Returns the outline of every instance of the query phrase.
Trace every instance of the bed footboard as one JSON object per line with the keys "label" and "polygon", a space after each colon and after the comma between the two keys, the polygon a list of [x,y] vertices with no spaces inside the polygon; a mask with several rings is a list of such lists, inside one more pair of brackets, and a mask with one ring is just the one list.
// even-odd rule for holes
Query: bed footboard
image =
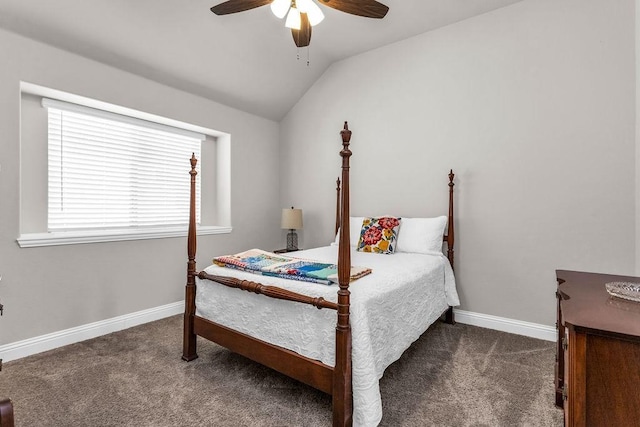
{"label": "bed footboard", "polygon": [[[333,401],[333,426],[350,426],[352,422],[353,403],[352,397],[351,331],[350,320],[350,294],[349,290],[351,261],[350,256],[349,227],[349,163],[352,153],[349,149],[351,132],[346,121],[341,132],[343,148],[340,154],[342,158],[342,181],[343,185],[339,215],[340,236],[338,262],[338,279],[339,287],[337,303],[327,301],[320,297],[310,297],[273,286],[268,286],[255,282],[211,275],[205,272],[196,272],[196,228],[195,211],[196,163],[195,155],[191,157],[190,208],[187,249],[188,255],[184,321],[183,350],[182,360],[189,361],[197,359],[196,337],[201,336],[260,363],[332,395]],[[196,315],[195,297],[196,291],[196,278],[212,280],[223,285],[279,299],[312,305],[320,309],[332,309],[337,311],[335,359],[335,367],[331,367],[278,346],[268,343],[202,318]]]}

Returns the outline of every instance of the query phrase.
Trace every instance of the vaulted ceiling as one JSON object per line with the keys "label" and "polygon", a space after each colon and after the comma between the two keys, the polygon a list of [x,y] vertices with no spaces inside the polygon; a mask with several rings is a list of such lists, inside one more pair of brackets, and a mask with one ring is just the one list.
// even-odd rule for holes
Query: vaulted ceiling
{"label": "vaulted ceiling", "polygon": [[379,20],[349,15],[320,5],[327,18],[313,29],[310,48],[297,49],[290,32],[267,6],[232,15],[216,16],[208,9],[223,0],[0,0],[0,27],[101,62],[269,119],[280,120],[333,62],[514,3],[522,0],[381,0],[391,8],[386,18]]}

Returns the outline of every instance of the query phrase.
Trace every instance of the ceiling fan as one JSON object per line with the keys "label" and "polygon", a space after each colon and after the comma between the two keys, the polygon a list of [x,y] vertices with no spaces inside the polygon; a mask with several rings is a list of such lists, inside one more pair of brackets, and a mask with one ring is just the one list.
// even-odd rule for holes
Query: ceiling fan
{"label": "ceiling fan", "polygon": [[[229,0],[212,7],[211,11],[217,15],[223,15],[241,12],[270,4],[273,13],[279,18],[287,17],[285,26],[291,29],[294,41],[297,47],[305,47],[309,45],[311,37],[311,27],[321,22],[324,18],[322,11],[313,0]],[[374,0],[318,0],[321,4],[343,12],[359,16],[380,19],[386,15],[389,9],[386,5]]]}

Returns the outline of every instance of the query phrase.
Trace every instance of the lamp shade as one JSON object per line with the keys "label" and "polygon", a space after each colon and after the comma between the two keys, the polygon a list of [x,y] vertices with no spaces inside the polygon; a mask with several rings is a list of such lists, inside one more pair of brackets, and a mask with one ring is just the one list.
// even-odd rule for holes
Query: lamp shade
{"label": "lamp shade", "polygon": [[321,9],[311,0],[297,0],[297,6],[300,13],[307,13],[309,20],[310,25],[314,26],[320,23],[324,19],[324,15]]}
{"label": "lamp shade", "polygon": [[303,224],[302,209],[296,209],[292,208],[282,210],[281,225],[281,229],[303,229]]}
{"label": "lamp shade", "polygon": [[289,0],[274,0],[271,4],[271,9],[275,16],[276,16],[281,19],[285,17],[291,5],[291,1]]}
{"label": "lamp shade", "polygon": [[299,30],[301,27],[301,17],[300,12],[297,8],[291,7],[289,10],[286,21],[285,22],[285,26],[288,28]]}

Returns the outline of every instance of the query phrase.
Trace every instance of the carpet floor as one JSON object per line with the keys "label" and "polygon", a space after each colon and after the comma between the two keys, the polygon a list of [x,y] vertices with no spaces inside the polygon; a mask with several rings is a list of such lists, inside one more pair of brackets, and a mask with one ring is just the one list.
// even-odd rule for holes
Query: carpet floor
{"label": "carpet floor", "polygon": [[[17,426],[319,426],[331,426],[331,400],[329,396],[198,337],[198,359],[188,363],[181,360],[182,317],[175,316],[7,363],[0,374],[0,397],[10,397],[14,403]],[[380,382],[384,415],[380,426],[562,426],[562,412],[554,406],[553,381],[554,343],[461,324],[453,325],[437,322],[387,370]]]}

